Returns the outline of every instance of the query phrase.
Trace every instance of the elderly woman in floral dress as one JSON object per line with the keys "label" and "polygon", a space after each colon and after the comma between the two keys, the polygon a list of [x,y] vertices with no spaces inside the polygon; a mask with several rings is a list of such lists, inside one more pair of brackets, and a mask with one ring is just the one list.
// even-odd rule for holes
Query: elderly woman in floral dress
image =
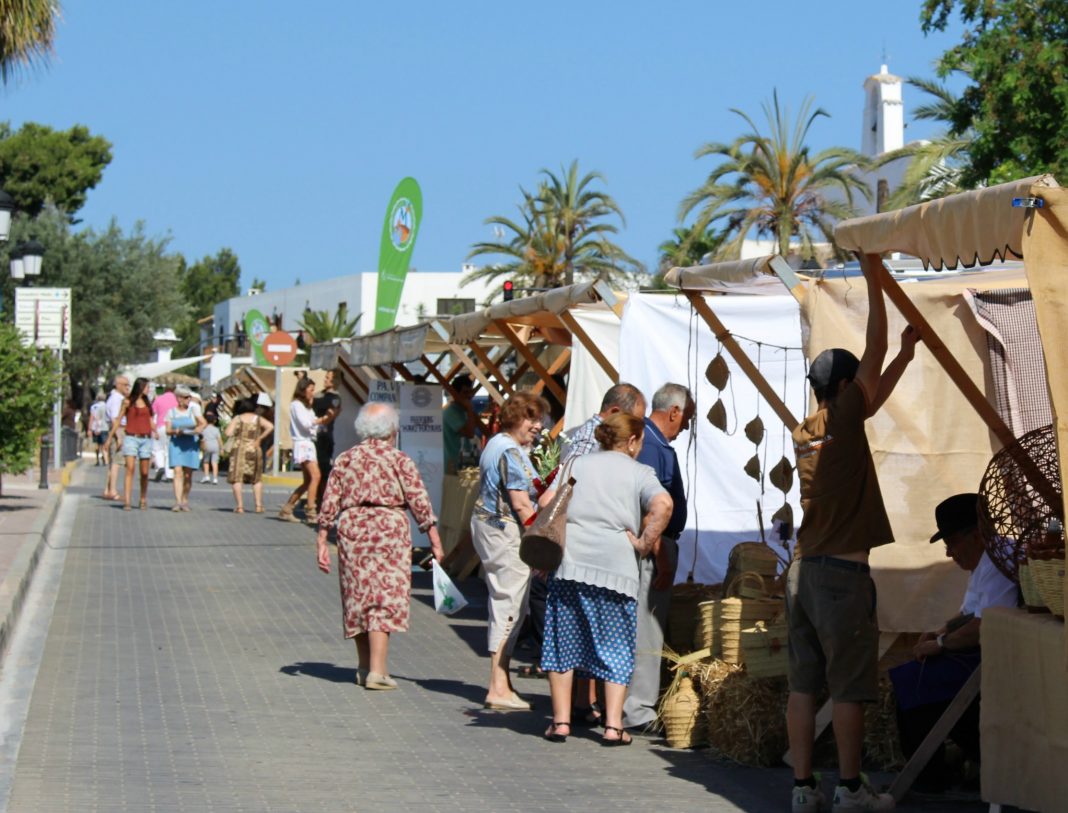
{"label": "elderly woman in floral dress", "polygon": [[344,637],[355,638],[358,658],[357,683],[370,690],[396,690],[397,684],[388,674],[387,661],[390,633],[408,630],[411,569],[411,538],[405,509],[411,512],[422,531],[428,534],[434,557],[441,561],[443,552],[430,499],[413,460],[395,447],[399,418],[393,406],[372,402],[361,409],[355,424],[359,443],[336,458],[320,508],[317,552],[319,569],[328,574],[330,570],[330,556],[327,540],[329,528],[337,521],[338,564],[343,612]]}

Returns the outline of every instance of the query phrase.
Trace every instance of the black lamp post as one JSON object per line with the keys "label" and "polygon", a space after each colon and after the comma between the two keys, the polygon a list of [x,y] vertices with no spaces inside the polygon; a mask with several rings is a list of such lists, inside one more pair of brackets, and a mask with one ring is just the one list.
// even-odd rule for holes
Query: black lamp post
{"label": "black lamp post", "polygon": [[15,208],[15,202],[13,197],[0,188],[0,242],[6,242],[9,237],[12,216]]}

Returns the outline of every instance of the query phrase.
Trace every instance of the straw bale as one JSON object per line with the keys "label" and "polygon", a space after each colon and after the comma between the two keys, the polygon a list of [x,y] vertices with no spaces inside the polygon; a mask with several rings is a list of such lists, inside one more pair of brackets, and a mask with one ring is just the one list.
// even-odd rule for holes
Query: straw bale
{"label": "straw bale", "polygon": [[906,762],[901,749],[897,720],[896,702],[892,682],[885,674],[880,677],[878,702],[865,705],[865,743],[866,762],[881,770],[888,771],[895,771],[901,768]]}
{"label": "straw bale", "polygon": [[742,667],[718,659],[690,665],[690,670],[697,683],[708,743],[717,755],[746,765],[769,766],[779,762],[787,746],[785,709],[788,692],[786,681],[780,678],[762,679],[749,677]]}

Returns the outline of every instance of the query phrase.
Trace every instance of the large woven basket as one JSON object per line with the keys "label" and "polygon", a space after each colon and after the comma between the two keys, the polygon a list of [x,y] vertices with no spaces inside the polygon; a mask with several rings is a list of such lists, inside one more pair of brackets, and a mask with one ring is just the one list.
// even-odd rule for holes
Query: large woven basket
{"label": "large woven basket", "polygon": [[749,676],[756,678],[765,678],[786,676],[788,663],[787,628],[785,616],[779,616],[769,622],[757,622],[756,626],[743,630],[740,635],[740,650],[741,662]]}
{"label": "large woven basket", "polygon": [[1021,592],[1026,610],[1030,613],[1045,613],[1049,611],[1032,577],[1030,564],[1026,562],[1021,562],[1017,570]]}
{"label": "large woven basket", "polygon": [[695,631],[700,613],[699,607],[701,603],[721,597],[721,585],[706,585],[686,582],[675,585],[672,589],[671,603],[668,616],[666,640],[674,651],[682,655],[692,650],[695,637]]}
{"label": "large woven basket", "polygon": [[1065,560],[1062,554],[1059,558],[1041,559],[1032,558],[1028,560],[1030,575],[1045,605],[1049,611],[1059,618],[1064,619],[1064,594]]}
{"label": "large woven basket", "polygon": [[768,621],[782,612],[784,604],[781,599],[746,599],[733,597],[699,604],[701,612],[695,632],[694,645],[696,649],[710,648],[710,656],[734,664],[740,663],[740,650],[741,630],[755,626],[758,621]]}
{"label": "large woven basket", "polygon": [[744,542],[736,545],[730,551],[726,576],[724,580],[724,595],[732,595],[733,583],[745,573],[754,573],[758,575],[770,586],[777,576],[780,566],[780,558],[769,545],[759,542]]}
{"label": "large woven basket", "polygon": [[700,716],[700,699],[689,676],[682,676],[674,690],[665,696],[660,707],[660,718],[665,730],[665,737],[670,748],[691,748],[701,744],[702,737],[699,730]]}

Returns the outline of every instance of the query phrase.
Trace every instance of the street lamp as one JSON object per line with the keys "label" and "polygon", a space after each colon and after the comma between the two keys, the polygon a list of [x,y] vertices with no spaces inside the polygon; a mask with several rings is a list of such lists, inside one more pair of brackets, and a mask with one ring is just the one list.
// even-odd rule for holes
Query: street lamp
{"label": "street lamp", "polygon": [[15,206],[14,198],[0,188],[0,242],[5,242],[9,239],[11,221]]}
{"label": "street lamp", "polygon": [[42,261],[45,248],[39,241],[33,239],[24,242],[18,247],[23,263],[24,272],[26,276],[37,276],[41,274]]}
{"label": "street lamp", "polygon": [[25,277],[25,270],[23,257],[19,247],[13,247],[10,252],[10,269],[11,277],[16,280],[23,280]]}

